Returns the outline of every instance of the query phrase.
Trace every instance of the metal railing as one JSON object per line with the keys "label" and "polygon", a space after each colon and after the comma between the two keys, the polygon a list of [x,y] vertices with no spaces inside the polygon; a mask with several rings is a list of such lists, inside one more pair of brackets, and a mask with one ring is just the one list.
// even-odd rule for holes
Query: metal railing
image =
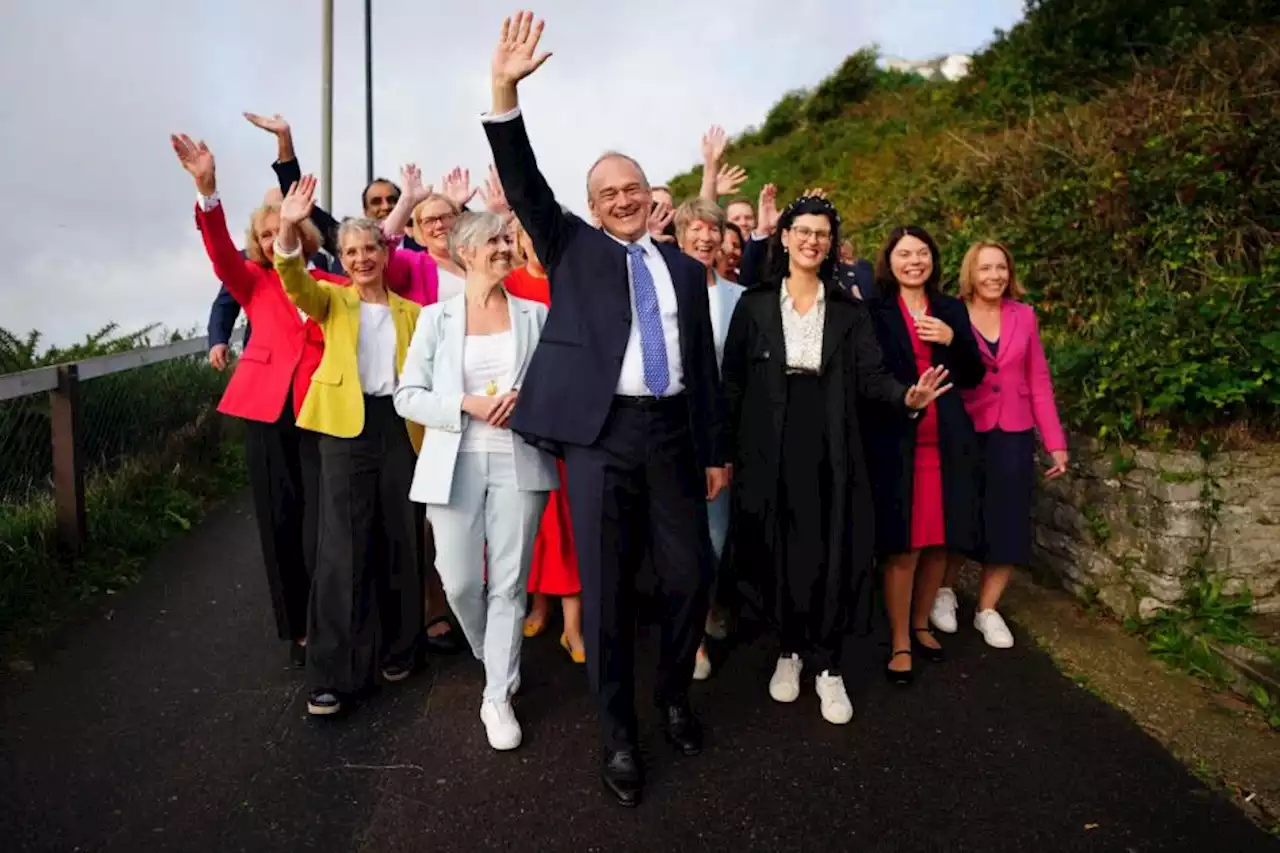
{"label": "metal railing", "polygon": [[[208,337],[201,337],[0,376],[0,508],[52,497],[55,509],[57,542],[66,553],[79,554],[87,541],[86,477],[112,470],[134,455],[156,450],[173,433],[190,424],[218,401],[230,370],[220,375],[205,363]],[[233,344],[242,341],[243,330],[235,330]]]}

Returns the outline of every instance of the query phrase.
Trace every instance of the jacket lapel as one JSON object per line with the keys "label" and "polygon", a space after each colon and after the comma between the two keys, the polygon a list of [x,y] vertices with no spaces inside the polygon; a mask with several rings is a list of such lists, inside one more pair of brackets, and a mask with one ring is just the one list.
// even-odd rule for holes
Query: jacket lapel
{"label": "jacket lapel", "polygon": [[439,350],[442,354],[440,375],[449,377],[457,391],[465,391],[464,364],[463,353],[466,323],[465,305],[464,296],[456,296],[443,302],[442,317],[442,344]]}
{"label": "jacket lapel", "polygon": [[517,303],[517,299],[508,293],[507,298],[510,320],[510,325],[514,339],[514,359],[506,381],[506,388],[516,388],[522,383],[524,367],[532,334],[532,315],[527,305]]}
{"label": "jacket lapel", "polygon": [[820,372],[825,372],[829,362],[840,343],[853,326],[853,315],[845,301],[846,297],[843,291],[836,287],[829,286],[824,283],[826,306],[823,328],[822,350],[820,366]]}
{"label": "jacket lapel", "polygon": [[[1001,317],[1000,341],[996,358],[997,363],[1007,360],[1010,355],[1011,346],[1015,338],[1018,321],[1018,312],[1013,301],[1009,299],[1005,299],[1002,304]],[[982,344],[985,350],[987,345],[983,340]]]}
{"label": "jacket lapel", "polygon": [[897,295],[876,300],[876,309],[879,313],[881,320],[889,331],[892,338],[892,343],[897,354],[897,360],[915,369],[915,357],[911,342],[911,336],[903,318]]}

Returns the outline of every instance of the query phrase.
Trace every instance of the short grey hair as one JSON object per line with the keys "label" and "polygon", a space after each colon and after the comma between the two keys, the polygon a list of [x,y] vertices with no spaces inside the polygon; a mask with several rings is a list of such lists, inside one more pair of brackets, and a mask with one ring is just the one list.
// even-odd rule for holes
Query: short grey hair
{"label": "short grey hair", "polygon": [[453,261],[461,267],[465,267],[458,250],[462,248],[474,248],[485,244],[492,239],[506,233],[507,218],[494,212],[473,212],[464,210],[455,222],[448,234],[448,251]]}
{"label": "short grey hair", "polygon": [[586,181],[587,197],[591,199],[591,178],[596,168],[602,163],[607,160],[614,159],[621,159],[631,163],[639,172],[643,183],[647,189],[649,185],[647,178],[643,169],[638,162],[630,156],[620,152],[611,150],[604,153],[592,164],[587,173]]}
{"label": "short grey hair", "polygon": [[340,224],[337,235],[337,240],[340,252],[343,239],[347,234],[362,233],[372,235],[380,246],[385,244],[382,228],[378,221],[365,217],[348,217]]}

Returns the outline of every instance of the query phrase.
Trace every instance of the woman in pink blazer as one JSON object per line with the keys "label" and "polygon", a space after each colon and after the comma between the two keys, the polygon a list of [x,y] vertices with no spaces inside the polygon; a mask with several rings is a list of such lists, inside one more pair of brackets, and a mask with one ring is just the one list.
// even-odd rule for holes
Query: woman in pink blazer
{"label": "woman in pink blazer", "polygon": [[[1068,462],[1067,442],[1056,409],[1052,384],[1033,308],[1019,301],[1027,292],[1017,280],[1011,253],[1001,244],[980,241],[969,248],[960,270],[959,293],[965,303],[986,370],[982,383],[960,393],[979,438],[984,484],[982,492],[983,535],[982,539],[983,573],[974,625],[991,647],[1011,648],[1014,638],[996,608],[1014,566],[1030,564],[1032,536],[1030,510],[1035,481],[1035,430],[1054,463],[1045,476],[1051,479],[1065,474]],[[940,630],[951,634],[957,630],[957,602],[953,587],[963,557],[952,556],[945,581],[935,598],[930,621]]]}

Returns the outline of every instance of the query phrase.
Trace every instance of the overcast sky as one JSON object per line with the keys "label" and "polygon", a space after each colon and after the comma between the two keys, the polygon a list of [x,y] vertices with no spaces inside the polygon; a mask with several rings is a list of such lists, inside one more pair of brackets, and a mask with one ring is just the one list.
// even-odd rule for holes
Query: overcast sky
{"label": "overcast sky", "polygon": [[[127,0],[43,0],[7,3],[0,29],[0,116],[0,245],[11,271],[0,280],[0,325],[18,333],[39,328],[48,343],[69,343],[113,320],[129,331],[157,321],[169,328],[203,330],[217,286],[193,226],[193,185],[172,154],[167,135],[176,130],[206,140],[217,157],[220,189],[235,236],[273,179],[274,139],[241,119],[241,112],[281,113],[291,121],[302,169],[320,172],[321,29],[320,0]],[[601,151],[617,147],[637,157],[655,183],[685,170],[697,159],[701,131],[716,122],[733,133],[758,122],[784,91],[817,82],[851,52],[875,41],[885,54],[917,59],[978,49],[1019,17],[1022,0],[902,0],[892,4],[858,0],[653,0],[619,3],[546,0],[535,10],[548,22],[543,44],[556,54],[521,91],[541,168],[566,204],[582,210],[584,169]],[[417,161],[430,181],[455,164],[481,177],[491,159],[477,116],[488,104],[487,69],[502,17],[515,10],[492,0],[374,0],[375,172],[396,179],[402,162]],[[337,0],[335,22],[334,206],[340,215],[357,213],[364,175],[363,3]]]}

